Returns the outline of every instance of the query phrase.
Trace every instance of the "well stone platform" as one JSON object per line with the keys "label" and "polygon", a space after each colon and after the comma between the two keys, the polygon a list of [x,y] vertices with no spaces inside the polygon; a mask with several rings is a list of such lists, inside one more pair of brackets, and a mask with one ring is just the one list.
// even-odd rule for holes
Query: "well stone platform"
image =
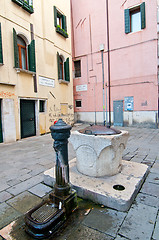
{"label": "well stone platform", "polygon": [[70,137],[70,141],[72,144],[76,153],[76,160],[77,168],[79,172],[88,176],[95,177],[111,176],[116,174],[119,173],[122,165],[122,158],[123,150],[125,149],[129,134],[127,131],[122,131],[118,134],[110,135],[95,135],[83,134],[77,131],[73,131]]}
{"label": "well stone platform", "polygon": [[[97,177],[92,177],[82,174],[77,170],[76,165],[76,158],[75,158],[69,162],[70,170],[70,182],[73,188],[77,191],[77,195],[82,198],[91,200],[96,203],[105,205],[105,206],[121,211],[127,211],[130,207],[140,188],[146,177],[148,173],[148,166],[144,164],[122,160],[122,167],[119,173],[113,176]],[[52,168],[44,172],[44,183],[50,186],[53,186],[55,182],[55,168]]]}

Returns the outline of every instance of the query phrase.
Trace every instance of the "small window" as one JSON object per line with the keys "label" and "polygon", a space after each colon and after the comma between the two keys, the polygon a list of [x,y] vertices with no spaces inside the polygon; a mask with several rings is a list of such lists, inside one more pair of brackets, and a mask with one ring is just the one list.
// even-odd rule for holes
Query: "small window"
{"label": "small window", "polygon": [[65,62],[64,59],[63,55],[60,55],[57,51],[57,58],[58,74],[58,80],[63,80],[67,82],[71,81],[70,80],[70,76],[69,65],[69,58],[65,59],[67,60]]}
{"label": "small window", "polygon": [[57,11],[57,9],[54,5],[54,25],[56,29],[56,32],[63,36],[63,37],[68,38],[67,27],[66,16],[62,14],[58,9]]}
{"label": "small window", "polygon": [[137,8],[137,9],[130,11],[130,31],[132,32],[136,32],[141,30],[141,15],[140,8]]}
{"label": "small window", "polygon": [[146,26],[145,9],[145,2],[142,3],[142,4],[136,7],[129,9],[125,9],[125,31],[126,35],[127,33],[140,31],[140,30],[145,28]]}
{"label": "small window", "polygon": [[36,72],[35,52],[35,40],[32,40],[30,44],[28,46],[26,43],[24,39],[26,38],[24,37],[23,39],[22,35],[18,36],[14,28],[13,29],[13,34],[14,52],[14,66],[15,68],[19,68],[24,70],[28,70],[32,72]]}
{"label": "small window", "polygon": [[28,4],[31,6],[33,6],[33,0],[28,0]]}
{"label": "small window", "polygon": [[39,103],[39,112],[45,112],[45,100],[40,100]]}
{"label": "small window", "polygon": [[81,77],[81,61],[79,60],[77,61],[75,61],[74,64],[75,74],[75,78]]}
{"label": "small window", "polygon": [[20,6],[25,10],[31,14],[34,13],[33,5],[33,1],[31,0],[12,0],[13,2]]}
{"label": "small window", "polygon": [[62,15],[58,12],[57,13],[57,26],[58,24],[61,28],[62,30],[63,28],[62,19]]}
{"label": "small window", "polygon": [[64,79],[64,66],[63,59],[60,55],[59,57],[60,69],[60,74],[59,79],[65,80]]}
{"label": "small window", "polygon": [[82,107],[82,101],[80,100],[75,100],[75,106],[78,107]]}
{"label": "small window", "polygon": [[22,69],[28,70],[27,57],[27,49],[25,41],[20,37],[18,35],[17,38],[18,51],[19,55],[19,67]]}

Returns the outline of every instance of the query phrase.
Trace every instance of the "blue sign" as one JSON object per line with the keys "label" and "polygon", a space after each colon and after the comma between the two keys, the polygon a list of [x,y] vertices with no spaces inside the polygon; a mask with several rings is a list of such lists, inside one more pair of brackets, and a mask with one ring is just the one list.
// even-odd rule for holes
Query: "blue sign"
{"label": "blue sign", "polygon": [[134,109],[134,97],[133,96],[131,97],[125,97],[124,100],[124,110],[127,111],[133,111]]}

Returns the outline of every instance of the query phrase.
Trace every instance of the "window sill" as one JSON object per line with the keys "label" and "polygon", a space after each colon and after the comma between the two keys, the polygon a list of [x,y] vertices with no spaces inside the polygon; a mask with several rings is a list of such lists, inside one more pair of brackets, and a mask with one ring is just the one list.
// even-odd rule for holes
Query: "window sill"
{"label": "window sill", "polygon": [[127,33],[128,35],[132,34],[139,33],[143,32],[144,29],[140,29],[142,30],[131,32]]}
{"label": "window sill", "polygon": [[27,3],[22,0],[12,0],[13,2],[20,6],[25,10],[31,14],[34,13],[33,7]]}
{"label": "window sill", "polygon": [[15,86],[17,85],[13,83],[11,83],[1,82],[0,80],[0,84],[4,85]]}
{"label": "window sill", "polygon": [[0,66],[3,66],[5,64],[1,63],[0,62]]}
{"label": "window sill", "polygon": [[29,5],[29,4],[24,2],[22,8],[31,14],[34,13],[33,7]]}
{"label": "window sill", "polygon": [[23,0],[11,0],[14,2],[18,5],[21,6],[23,6]]}
{"label": "window sill", "polygon": [[64,30],[57,26],[56,28],[56,32],[63,36],[63,37],[68,38],[68,35]]}
{"label": "window sill", "polygon": [[19,68],[15,68],[16,72],[17,70],[17,74],[19,74],[21,72],[33,75],[34,77],[36,73],[31,71]]}
{"label": "window sill", "polygon": [[63,83],[68,85],[69,83],[70,82],[65,80],[59,79],[59,82],[60,84]]}

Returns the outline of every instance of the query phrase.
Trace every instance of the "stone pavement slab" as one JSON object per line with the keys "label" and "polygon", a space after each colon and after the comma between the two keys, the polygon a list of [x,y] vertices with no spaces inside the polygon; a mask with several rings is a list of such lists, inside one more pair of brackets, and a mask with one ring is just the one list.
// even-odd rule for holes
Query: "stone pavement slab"
{"label": "stone pavement slab", "polygon": [[35,186],[27,190],[30,192],[36,195],[36,196],[43,197],[48,193],[52,191],[53,189],[41,183],[40,183]]}
{"label": "stone pavement slab", "polygon": [[159,175],[156,173],[152,173],[150,172],[146,180],[146,182],[154,183],[155,184],[159,184]]}
{"label": "stone pavement slab", "polygon": [[5,190],[9,188],[10,187],[7,183],[2,180],[0,186],[0,192]]}
{"label": "stone pavement slab", "polygon": [[91,211],[81,224],[83,224],[89,227],[99,231],[103,233],[105,233],[113,237],[115,237],[126,215],[126,213],[121,212],[110,209],[92,209]]}
{"label": "stone pavement slab", "polygon": [[119,234],[121,234],[123,236],[133,240],[150,240],[153,233],[154,228],[154,224],[155,222],[158,209],[153,207],[148,206],[141,204],[136,204],[138,205],[133,205],[129,211],[120,229]]}
{"label": "stone pavement slab", "polygon": [[158,240],[159,238],[159,215],[158,215],[156,223],[155,228],[153,235],[153,240]]}
{"label": "stone pavement slab", "polygon": [[135,202],[144,204],[145,205],[146,205],[158,208],[159,210],[159,198],[158,198],[154,196],[149,195],[141,193],[139,193],[136,198],[135,201]]}
{"label": "stone pavement slab", "polygon": [[44,177],[40,175],[36,175],[38,176],[35,176],[27,180],[7,189],[8,192],[14,195],[18,195],[18,194],[23,192],[39,183],[40,182],[42,182],[43,178]]}
{"label": "stone pavement slab", "polygon": [[17,179],[8,180],[7,183],[10,187],[15,185],[21,182],[20,179],[19,179],[15,178]]}
{"label": "stone pavement slab", "polygon": [[[74,239],[81,240],[111,240],[115,239],[105,234],[95,230],[95,229],[90,228],[86,226],[82,226],[82,225],[80,226],[75,230],[73,234],[71,234],[66,238],[65,239],[70,240],[76,240]],[[62,240],[62,239],[65,240],[63,239],[65,238],[60,238],[59,240],[61,239]]]}
{"label": "stone pavement slab", "polygon": [[159,174],[159,162],[155,162],[152,168],[151,167],[151,172],[154,173],[155,173]]}
{"label": "stone pavement slab", "polygon": [[12,221],[16,219],[20,216],[21,216],[21,213],[16,210],[7,204],[6,203],[2,203],[1,205],[0,203],[0,229],[4,227],[10,223]]}
{"label": "stone pavement slab", "polygon": [[5,191],[1,191],[3,192],[0,192],[0,203],[4,202],[13,197],[14,196],[9,193]]}
{"label": "stone pavement slab", "polygon": [[154,196],[159,198],[159,185],[157,184],[151,183],[146,181],[143,185],[141,191],[143,193]]}
{"label": "stone pavement slab", "polygon": [[7,201],[7,204],[11,206],[19,212],[23,213],[23,214],[25,213],[38,204],[42,201],[40,198],[32,194],[27,191],[26,191]]}
{"label": "stone pavement slab", "polygon": [[11,222],[9,225],[0,230],[0,234],[3,238],[3,240],[5,239],[6,240],[35,240],[32,238],[27,234],[26,233],[24,229],[25,229],[24,221],[24,217],[23,216],[21,217],[16,221]]}

